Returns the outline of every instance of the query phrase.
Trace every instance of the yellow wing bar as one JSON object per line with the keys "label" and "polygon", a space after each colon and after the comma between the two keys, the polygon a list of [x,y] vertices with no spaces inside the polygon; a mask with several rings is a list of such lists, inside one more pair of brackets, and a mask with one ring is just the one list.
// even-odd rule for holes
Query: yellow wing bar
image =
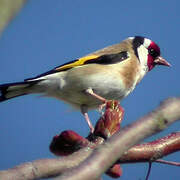
{"label": "yellow wing bar", "polygon": [[55,70],[58,71],[60,71],[72,68],[77,66],[81,66],[81,65],[85,64],[85,62],[89,60],[98,58],[100,56],[94,55],[89,55],[91,56],[86,56],[78,59],[74,61],[61,66],[56,68]]}

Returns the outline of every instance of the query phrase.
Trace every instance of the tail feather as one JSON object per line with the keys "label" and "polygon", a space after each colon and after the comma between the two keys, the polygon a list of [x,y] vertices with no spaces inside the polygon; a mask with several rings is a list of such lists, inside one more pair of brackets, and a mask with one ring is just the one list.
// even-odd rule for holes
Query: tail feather
{"label": "tail feather", "polygon": [[21,96],[28,94],[29,94],[28,91],[29,93],[29,88],[36,84],[38,84],[36,83],[40,81],[25,81],[23,82],[12,83],[4,84],[0,85],[0,102],[16,97]]}

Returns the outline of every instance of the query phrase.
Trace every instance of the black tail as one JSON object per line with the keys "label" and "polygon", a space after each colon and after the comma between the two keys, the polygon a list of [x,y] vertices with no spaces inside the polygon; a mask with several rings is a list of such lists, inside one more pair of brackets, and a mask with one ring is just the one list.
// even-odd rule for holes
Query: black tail
{"label": "black tail", "polygon": [[4,84],[0,85],[0,102],[16,97],[25,95],[30,93],[30,89],[33,85],[38,84],[36,83],[40,81],[25,81],[23,82],[12,83]]}

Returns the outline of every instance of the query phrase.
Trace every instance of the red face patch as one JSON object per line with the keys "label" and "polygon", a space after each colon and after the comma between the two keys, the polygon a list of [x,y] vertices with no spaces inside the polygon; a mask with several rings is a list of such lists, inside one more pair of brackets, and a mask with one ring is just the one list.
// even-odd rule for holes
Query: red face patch
{"label": "red face patch", "polygon": [[154,68],[155,64],[154,65],[154,61],[159,55],[160,57],[160,49],[158,45],[152,41],[148,48],[148,52],[149,52],[148,56],[148,60],[147,64],[148,64],[149,71]]}
{"label": "red face patch", "polygon": [[149,49],[153,49],[157,54],[157,56],[160,56],[160,49],[158,45],[152,41],[148,48]]}

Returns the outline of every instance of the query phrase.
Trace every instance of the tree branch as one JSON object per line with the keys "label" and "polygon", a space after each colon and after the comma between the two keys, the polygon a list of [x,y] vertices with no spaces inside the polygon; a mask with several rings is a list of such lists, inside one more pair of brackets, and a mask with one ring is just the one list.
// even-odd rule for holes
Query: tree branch
{"label": "tree branch", "polygon": [[180,162],[168,161],[160,159],[159,159],[154,162],[159,163],[170,165],[176,166],[180,166]]}
{"label": "tree branch", "polygon": [[[95,141],[89,142],[73,132],[68,131],[62,133],[67,143],[75,144],[78,141],[79,150],[70,155],[55,159],[47,159],[37,160],[33,162],[23,164],[14,168],[4,171],[0,171],[0,179],[13,180],[37,179],[56,176],[61,174],[62,176],[57,179],[84,179],[82,180],[91,179],[97,179],[114,163],[128,163],[145,162],[154,161],[164,156],[177,151],[180,150],[180,133],[173,133],[168,136],[149,143],[140,144],[135,146],[130,149],[129,148],[144,138],[149,136],[162,130],[172,123],[180,118],[180,98],[172,98],[163,102],[156,110],[142,118],[138,121],[124,128],[106,141],[100,137],[96,137]],[[118,168],[118,172],[121,171],[120,167],[115,164],[114,169]],[[102,136],[108,137],[107,129],[105,129],[106,134]],[[102,132],[97,127],[99,134]],[[112,133],[115,128],[111,128]],[[111,115],[111,119],[113,113],[109,112]],[[58,136],[53,139],[57,140]],[[117,127],[116,122],[114,127]],[[115,118],[117,115],[115,112]],[[100,125],[102,127],[101,122]],[[58,154],[57,149],[56,152]],[[111,174],[107,172],[107,174]]]}
{"label": "tree branch", "polygon": [[176,132],[169,134],[169,135],[151,142],[141,144],[134,146],[125,153],[123,154],[125,155],[121,156],[117,162],[118,163],[128,163],[147,162],[154,162],[152,161],[159,162],[157,160],[170,154],[180,150],[180,132]]}
{"label": "tree branch", "polygon": [[0,3],[0,18],[1,16],[0,23],[0,34],[1,34],[9,22],[19,11],[24,4],[27,0],[1,0]]}
{"label": "tree branch", "polygon": [[78,166],[64,173],[61,177],[56,179],[63,180],[76,180],[74,179],[83,180],[90,180],[97,179],[113,164],[131,147],[144,139],[150,136],[163,130],[175,121],[180,119],[180,98],[172,98],[165,101],[154,111],[132,124],[124,128],[106,141],[105,143],[96,148],[90,156]]}

